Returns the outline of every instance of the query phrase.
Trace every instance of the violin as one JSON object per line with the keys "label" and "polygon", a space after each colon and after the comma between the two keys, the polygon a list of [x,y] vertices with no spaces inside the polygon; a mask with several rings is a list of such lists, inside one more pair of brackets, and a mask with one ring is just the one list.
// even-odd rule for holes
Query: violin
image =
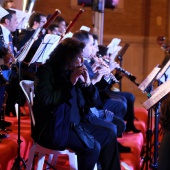
{"label": "violin", "polygon": [[169,54],[170,52],[170,45],[168,45],[165,41],[166,38],[164,38],[166,37],[161,35],[157,37],[157,40],[158,46],[159,44],[161,48],[164,52],[165,50],[165,53]]}

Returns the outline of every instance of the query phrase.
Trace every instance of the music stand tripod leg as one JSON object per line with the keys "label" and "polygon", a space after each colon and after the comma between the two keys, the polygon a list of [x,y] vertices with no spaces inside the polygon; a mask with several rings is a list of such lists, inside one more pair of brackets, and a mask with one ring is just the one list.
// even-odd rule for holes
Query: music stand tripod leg
{"label": "music stand tripod leg", "polygon": [[146,145],[145,149],[146,148],[144,152],[145,154],[146,155],[142,158],[143,160],[143,161],[141,169],[142,170],[144,169],[147,170],[149,169],[149,166],[151,162],[151,149],[152,145],[151,141],[152,133],[152,109],[149,109],[148,112],[148,120],[147,124],[146,137]]}
{"label": "music stand tripod leg", "polygon": [[150,166],[153,170],[157,170],[158,166],[158,140],[159,126],[159,110],[161,103],[162,102],[158,102],[155,106],[155,120],[154,135],[154,147],[153,160],[153,164],[152,162]]}
{"label": "music stand tripod leg", "polygon": [[[21,158],[20,149],[21,151],[20,146],[22,141],[21,138],[21,133],[20,135],[21,131],[20,132],[21,128],[20,130],[21,124],[21,115],[20,110],[21,100],[20,98],[21,90],[22,89],[18,88],[18,95],[19,93],[18,97],[19,95],[18,100],[18,137],[17,141],[18,147],[18,154],[12,167],[12,170],[19,170],[23,168],[20,168],[24,166],[24,168],[26,168],[26,164],[23,158]],[[18,62],[18,87],[21,79],[21,62]],[[16,111],[17,113],[17,110]],[[20,164],[21,163],[23,164]]]}

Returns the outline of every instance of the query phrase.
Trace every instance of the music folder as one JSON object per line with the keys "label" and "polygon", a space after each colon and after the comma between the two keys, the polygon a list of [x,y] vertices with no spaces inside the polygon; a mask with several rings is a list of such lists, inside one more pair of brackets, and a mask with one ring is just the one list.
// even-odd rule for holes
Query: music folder
{"label": "music folder", "polygon": [[60,39],[60,36],[52,34],[46,34],[46,35],[43,40],[36,52],[33,57],[29,65],[36,62],[38,63],[42,63],[42,64],[46,62],[46,61],[49,57],[51,53],[55,48],[58,44]]}
{"label": "music folder", "polygon": [[149,109],[157,103],[166,95],[170,92],[170,87],[169,89],[170,85],[170,80],[167,81],[159,86],[154,90],[151,92],[151,97],[144,102],[143,105],[147,110]]}
{"label": "music folder", "polygon": [[138,87],[143,93],[145,92],[147,88],[154,80],[158,74],[161,69],[158,64],[157,66],[153,68],[153,69],[149,74]]}

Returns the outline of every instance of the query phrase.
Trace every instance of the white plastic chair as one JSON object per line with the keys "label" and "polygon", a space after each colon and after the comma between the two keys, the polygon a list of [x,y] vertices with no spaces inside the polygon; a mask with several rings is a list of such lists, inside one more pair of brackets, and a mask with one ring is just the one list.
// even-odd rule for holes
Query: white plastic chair
{"label": "white plastic chair", "polygon": [[[51,166],[49,165],[47,164],[46,168],[48,168],[52,167],[54,170],[56,165],[58,157],[61,154],[67,154],[69,158],[70,170],[78,170],[77,159],[77,155],[72,151],[67,149],[63,151],[48,149],[39,145],[40,144],[34,143],[30,150],[28,160],[26,166],[26,170],[31,170],[34,157],[35,153],[39,153],[38,159],[37,170],[42,170],[44,165],[45,157],[47,154],[48,156],[48,163],[52,165]],[[24,93],[25,94],[29,109],[30,113],[31,119],[33,126],[35,125],[35,121],[32,109],[34,93],[34,81],[27,80],[23,80],[20,82],[20,86]],[[94,170],[97,170],[97,164],[95,164]]]}

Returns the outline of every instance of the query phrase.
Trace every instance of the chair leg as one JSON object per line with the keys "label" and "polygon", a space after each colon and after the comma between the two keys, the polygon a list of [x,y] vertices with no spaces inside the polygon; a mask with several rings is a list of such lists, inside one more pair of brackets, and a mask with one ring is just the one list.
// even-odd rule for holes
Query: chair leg
{"label": "chair leg", "polygon": [[75,153],[73,153],[69,152],[68,154],[69,158],[70,170],[78,170],[77,156]]}
{"label": "chair leg", "polygon": [[[53,166],[53,157],[54,157],[54,154],[50,154],[48,155],[48,164],[46,165],[46,169],[50,169],[50,165]],[[50,165],[49,164],[50,164]]]}
{"label": "chair leg", "polygon": [[57,153],[53,155],[53,157],[52,166],[55,167],[56,166],[59,154],[60,153]]}
{"label": "chair leg", "polygon": [[94,169],[95,170],[97,170],[97,164],[96,162]]}
{"label": "chair leg", "polygon": [[45,158],[45,154],[43,153],[39,153],[38,162],[37,166],[37,170],[42,170],[43,168]]}
{"label": "chair leg", "polygon": [[28,160],[26,164],[26,170],[31,170],[34,157],[36,146],[37,145],[33,145],[30,150]]}

